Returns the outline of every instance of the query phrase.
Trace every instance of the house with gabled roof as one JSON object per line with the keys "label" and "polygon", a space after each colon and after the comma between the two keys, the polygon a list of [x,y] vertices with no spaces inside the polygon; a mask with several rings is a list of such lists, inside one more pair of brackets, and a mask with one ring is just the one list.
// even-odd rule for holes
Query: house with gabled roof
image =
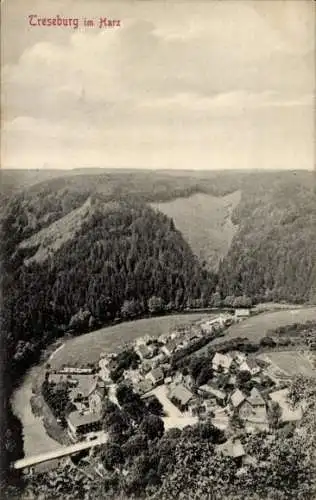
{"label": "house with gabled roof", "polygon": [[251,375],[258,375],[256,374],[260,373],[261,369],[255,360],[251,358],[248,358],[240,364],[240,368],[239,366],[240,371],[247,371],[251,373]]}
{"label": "house with gabled roof", "polygon": [[247,401],[254,407],[264,407],[266,406],[266,402],[265,401],[261,395],[257,388],[253,387],[251,390],[250,395],[251,396],[247,397]]}
{"label": "house with gabled roof", "polygon": [[146,345],[147,344],[140,344],[142,345],[138,345],[136,349],[136,352],[142,360],[145,359],[149,359],[154,356],[154,351],[151,347]]}
{"label": "house with gabled roof", "polygon": [[255,429],[266,430],[268,427],[267,406],[265,401],[258,390],[254,387],[251,391],[250,395],[241,401],[241,396],[239,399],[239,404],[236,408],[238,412],[239,417],[244,421],[248,430],[251,431]]}
{"label": "house with gabled roof", "polygon": [[246,400],[246,397],[244,393],[238,389],[237,389],[231,394],[230,399],[230,403],[234,410],[239,408],[242,403]]}
{"label": "house with gabled roof", "polygon": [[162,383],[164,379],[164,374],[161,368],[159,367],[152,370],[146,375],[146,379],[150,380],[153,384],[154,385],[158,385]]}
{"label": "house with gabled roof", "polygon": [[202,384],[198,389],[198,393],[202,396],[206,397],[223,405],[225,403],[226,397],[226,393],[213,387],[212,385],[208,384]]}
{"label": "house with gabled roof", "polygon": [[244,448],[240,440],[235,438],[231,438],[224,443],[217,446],[217,449],[223,456],[228,457],[235,459],[240,459],[246,455]]}
{"label": "house with gabled roof", "polygon": [[191,391],[187,389],[181,384],[177,384],[171,389],[168,396],[171,402],[172,402],[182,411],[187,411],[188,409],[189,403],[194,397],[194,396]]}
{"label": "house with gabled roof", "polygon": [[169,340],[165,345],[161,347],[161,351],[168,356],[170,356],[176,351],[179,342],[176,340]]}
{"label": "house with gabled roof", "polygon": [[72,440],[75,441],[87,434],[91,432],[95,432],[100,431],[102,427],[102,423],[101,414],[97,412],[84,412],[74,411],[69,414],[67,418],[68,432]]}
{"label": "house with gabled roof", "polygon": [[226,372],[228,371],[233,361],[233,358],[229,355],[231,354],[222,354],[217,352],[214,356],[212,360],[212,364],[213,370],[218,371],[219,367],[223,367],[221,368]]}

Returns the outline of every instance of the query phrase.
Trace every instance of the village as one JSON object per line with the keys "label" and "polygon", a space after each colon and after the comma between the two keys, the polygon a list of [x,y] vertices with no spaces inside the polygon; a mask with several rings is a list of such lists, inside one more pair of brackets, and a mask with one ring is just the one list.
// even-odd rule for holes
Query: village
{"label": "village", "polygon": [[253,433],[271,430],[276,421],[283,424],[300,420],[302,413],[302,408],[292,410],[287,400],[288,387],[290,380],[286,373],[260,356],[250,353],[233,350],[224,353],[216,351],[201,360],[208,359],[208,365],[199,368],[199,359],[196,355],[195,368],[191,350],[191,358],[176,369],[174,362],[175,356],[189,348],[201,345],[200,339],[223,335],[223,330],[234,322],[241,322],[249,316],[249,310],[236,310],[234,314],[224,313],[214,318],[201,320],[189,326],[185,325],[155,339],[148,336],[137,339],[133,344],[126,346],[116,353],[101,353],[98,366],[73,367],[65,366],[58,370],[47,370],[46,380],[50,387],[57,387],[64,383],[68,386],[71,410],[65,417],[64,424],[71,442],[97,439],[104,431],[102,427],[102,411],[104,400],[107,398],[119,406],[116,395],[118,386],[122,383],[130,387],[145,401],[158,400],[163,411],[162,418],[165,430],[173,428],[182,428],[210,419],[215,427],[225,432],[228,441],[219,447],[223,454],[235,458],[244,456],[243,445],[237,437],[241,428],[248,433]]}

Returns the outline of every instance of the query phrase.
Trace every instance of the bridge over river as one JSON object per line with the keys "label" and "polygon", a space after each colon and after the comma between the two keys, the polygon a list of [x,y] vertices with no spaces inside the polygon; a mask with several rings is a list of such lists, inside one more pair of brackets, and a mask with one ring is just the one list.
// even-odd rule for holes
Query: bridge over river
{"label": "bridge over river", "polygon": [[13,463],[13,468],[17,470],[26,469],[39,464],[53,460],[58,459],[75,454],[81,451],[90,449],[96,446],[101,445],[107,442],[108,436],[105,432],[103,434],[92,440],[79,442],[75,444],[66,447],[62,447],[53,451],[48,452],[26,457],[17,461]]}

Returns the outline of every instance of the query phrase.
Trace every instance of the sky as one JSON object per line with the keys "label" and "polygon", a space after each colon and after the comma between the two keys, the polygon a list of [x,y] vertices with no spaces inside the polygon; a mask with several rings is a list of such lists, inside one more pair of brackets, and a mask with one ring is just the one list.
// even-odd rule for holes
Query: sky
{"label": "sky", "polygon": [[[2,34],[2,133],[1,166],[7,168],[57,168],[98,167],[168,169],[314,169],[314,117],[313,100],[315,85],[315,3],[311,0],[249,0],[201,1],[115,0],[1,0]],[[40,18],[77,18],[80,27],[29,25],[30,14],[35,22]],[[99,28],[99,18],[120,20],[120,26]],[[94,27],[84,27],[84,18],[94,20]]]}

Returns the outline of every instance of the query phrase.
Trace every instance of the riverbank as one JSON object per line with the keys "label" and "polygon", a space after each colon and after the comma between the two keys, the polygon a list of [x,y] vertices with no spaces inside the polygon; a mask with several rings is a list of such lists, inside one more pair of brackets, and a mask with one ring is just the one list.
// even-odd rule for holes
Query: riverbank
{"label": "riverbank", "polygon": [[41,396],[41,386],[45,375],[46,367],[49,363],[54,368],[66,363],[98,362],[102,350],[114,350],[125,343],[147,334],[153,336],[158,336],[166,331],[182,324],[187,324],[212,314],[201,313],[189,313],[148,318],[116,324],[76,337],[64,336],[46,348],[41,355],[39,364],[28,371],[13,394],[11,400],[12,411],[19,419],[22,425],[24,446],[24,455],[28,456],[47,451],[53,451],[68,443],[67,437],[58,424],[50,409]]}

